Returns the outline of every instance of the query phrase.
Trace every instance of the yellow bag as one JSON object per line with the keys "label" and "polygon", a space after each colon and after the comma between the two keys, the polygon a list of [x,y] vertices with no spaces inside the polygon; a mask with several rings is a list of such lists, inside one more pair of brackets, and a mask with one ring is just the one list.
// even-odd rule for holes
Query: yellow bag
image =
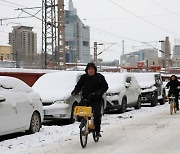
{"label": "yellow bag", "polygon": [[84,117],[88,116],[88,117],[92,116],[92,107],[80,106],[76,106],[74,109],[74,115],[77,116]]}

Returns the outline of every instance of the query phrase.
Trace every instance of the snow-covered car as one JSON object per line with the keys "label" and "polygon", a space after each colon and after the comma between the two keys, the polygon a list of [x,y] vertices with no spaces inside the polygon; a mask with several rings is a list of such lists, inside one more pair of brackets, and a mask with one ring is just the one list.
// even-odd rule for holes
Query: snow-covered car
{"label": "snow-covered car", "polygon": [[146,73],[133,73],[140,85],[141,89],[141,102],[144,103],[151,103],[151,106],[156,106],[158,102],[159,101],[161,105],[165,103],[165,88],[163,86],[162,79],[160,73],[155,73],[150,72]]}
{"label": "snow-covered car", "polygon": [[41,122],[43,119],[43,108],[41,100],[39,94],[33,91],[32,88],[22,81],[18,79],[11,77],[0,76],[0,136],[3,135],[19,132],[24,131],[29,131],[29,133],[34,133],[39,131],[41,127]]}
{"label": "snow-covered car", "polygon": [[116,109],[120,112],[122,113],[126,111],[127,107],[133,107],[136,109],[140,109],[141,107],[141,90],[139,85],[135,78],[132,74],[128,73],[106,73],[102,75],[104,75],[106,80],[108,83],[109,88],[106,94],[107,101],[107,105],[106,110],[112,110]]}
{"label": "snow-covered car", "polygon": [[58,72],[45,74],[38,79],[33,86],[33,90],[39,93],[41,97],[43,103],[44,117],[45,120],[60,119],[68,119],[72,121],[73,123],[74,119],[73,112],[74,108],[79,102],[81,98],[80,95],[72,96],[71,93],[78,80],[83,73],[79,71],[60,71]]}

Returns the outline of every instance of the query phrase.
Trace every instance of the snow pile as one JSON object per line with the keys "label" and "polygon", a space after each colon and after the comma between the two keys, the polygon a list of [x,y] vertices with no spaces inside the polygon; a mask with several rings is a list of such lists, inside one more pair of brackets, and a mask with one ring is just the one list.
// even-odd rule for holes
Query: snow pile
{"label": "snow pile", "polygon": [[15,91],[21,91],[28,92],[32,92],[32,88],[27,85],[27,84],[20,80],[16,78],[4,76],[0,76],[0,86],[5,89],[11,89]]}

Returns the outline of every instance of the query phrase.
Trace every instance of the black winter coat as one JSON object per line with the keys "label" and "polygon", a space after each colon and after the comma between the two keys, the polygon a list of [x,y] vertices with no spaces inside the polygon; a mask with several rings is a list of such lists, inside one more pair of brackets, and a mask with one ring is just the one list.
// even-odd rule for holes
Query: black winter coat
{"label": "black winter coat", "polygon": [[82,89],[82,95],[83,99],[89,99],[90,94],[94,93],[98,93],[100,96],[101,97],[98,99],[102,99],[102,95],[107,91],[108,87],[108,85],[103,75],[99,73],[96,73],[92,76],[87,75],[89,74],[83,74],[80,78],[76,86],[75,87],[74,92],[79,93]]}
{"label": "black winter coat", "polygon": [[180,82],[177,80],[171,80],[167,83],[166,87],[169,88],[170,86],[169,93],[170,94],[174,94],[178,96],[179,94],[179,89],[176,87],[180,86]]}

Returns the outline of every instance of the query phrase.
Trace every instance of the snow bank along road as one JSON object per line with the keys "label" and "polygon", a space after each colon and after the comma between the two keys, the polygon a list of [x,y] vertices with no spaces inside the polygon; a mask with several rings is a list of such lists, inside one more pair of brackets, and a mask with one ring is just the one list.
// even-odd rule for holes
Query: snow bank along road
{"label": "snow bank along road", "polygon": [[123,114],[105,114],[102,120],[102,128],[103,130],[102,137],[98,143],[95,143],[92,138],[92,135],[89,135],[88,143],[85,149],[81,148],[79,140],[79,123],[77,122],[73,124],[65,126],[43,126],[40,132],[32,135],[28,135],[0,142],[0,154],[6,154],[13,153],[30,154],[50,154],[71,154],[69,153],[77,154],[81,153],[90,154],[94,153],[99,154],[110,154],[108,153],[117,154],[172,154],[180,154],[180,112],[170,116],[169,109],[169,104],[165,104],[165,105],[153,107],[154,108],[144,107],[139,110],[134,110],[127,112]]}

